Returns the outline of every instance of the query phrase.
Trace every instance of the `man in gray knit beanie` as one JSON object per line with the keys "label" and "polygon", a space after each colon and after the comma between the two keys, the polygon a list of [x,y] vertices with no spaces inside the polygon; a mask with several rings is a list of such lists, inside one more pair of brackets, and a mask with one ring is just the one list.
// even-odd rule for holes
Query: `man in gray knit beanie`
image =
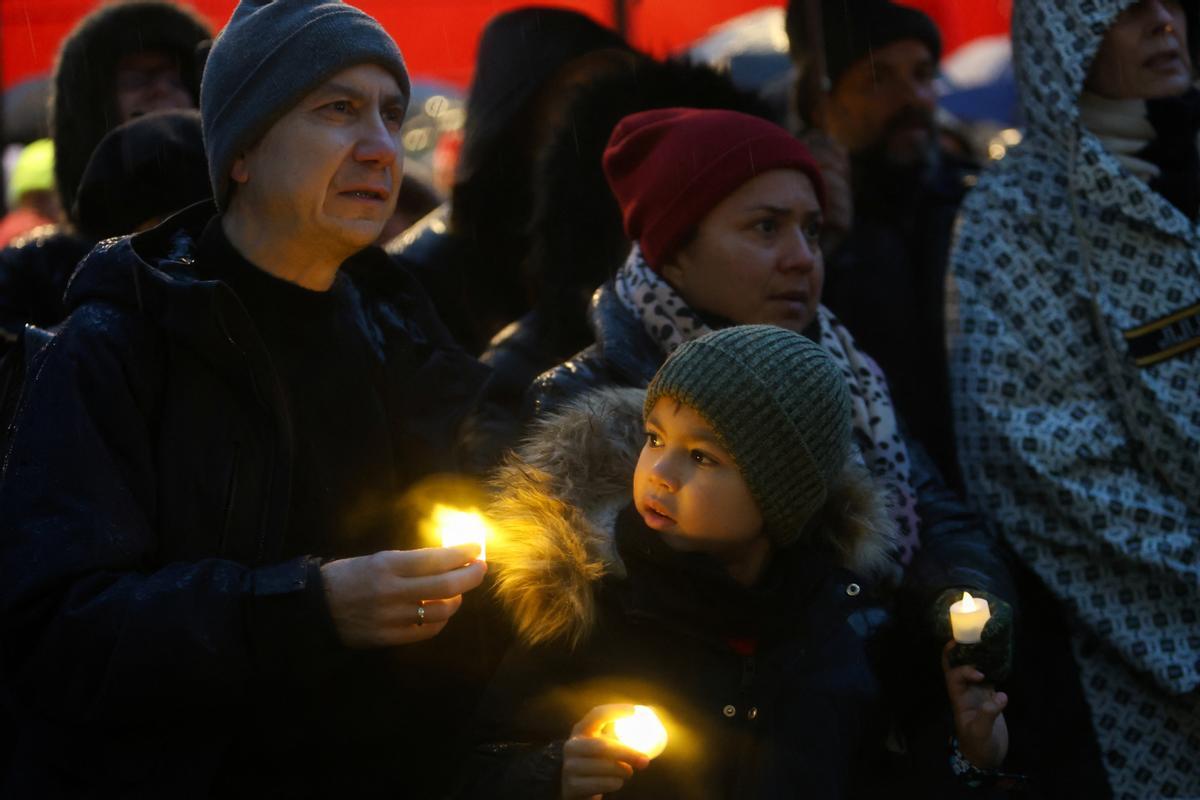
{"label": "man in gray knit beanie", "polygon": [[220,208],[226,208],[230,166],[241,153],[258,142],[274,122],[295,106],[305,95],[345,68],[375,63],[393,77],[406,106],[410,91],[409,77],[399,49],[384,29],[373,19],[354,7],[336,1],[288,0],[243,0],[213,45],[205,67],[201,88],[201,108],[214,195]]}
{"label": "man in gray knit beanie", "polygon": [[4,639],[6,684],[20,697],[21,774],[4,785],[15,797],[136,796],[440,797],[450,784],[451,743],[472,711],[491,652],[477,610],[485,568],[478,544],[447,548],[423,539],[420,522],[429,509],[400,503],[428,475],[456,471],[455,436],[488,374],[450,339],[418,282],[372,245],[393,212],[402,176],[401,126],[410,93],[407,74],[397,45],[373,19],[340,1],[242,0],[211,50],[201,84],[202,126],[217,204],[199,203],[134,236],[110,240],[79,265],[66,302],[69,315],[24,387],[31,409],[15,418],[0,493],[6,559],[0,559],[0,602],[7,622],[31,635]]}

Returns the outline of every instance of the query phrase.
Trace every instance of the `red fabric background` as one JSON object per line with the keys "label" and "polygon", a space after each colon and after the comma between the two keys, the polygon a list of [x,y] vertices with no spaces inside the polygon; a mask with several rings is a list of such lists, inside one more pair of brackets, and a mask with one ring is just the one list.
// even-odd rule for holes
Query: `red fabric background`
{"label": "red fabric background", "polygon": [[[489,18],[502,11],[529,4],[527,0],[358,0],[352,3],[378,19],[398,41],[415,78],[440,78],[465,88],[469,82],[479,33]],[[60,41],[80,17],[99,5],[99,0],[0,0],[0,84],[6,87],[51,68]],[[768,5],[783,5],[769,0],[626,0],[629,39],[636,45],[657,55],[667,54],[699,38],[713,26],[729,18]],[[962,43],[978,36],[1007,32],[1011,0],[902,0],[931,14],[941,26],[949,54]],[[606,24],[614,24],[614,0],[540,0],[539,4],[575,8]],[[191,0],[191,4],[218,27],[224,24],[235,5],[234,0]]]}

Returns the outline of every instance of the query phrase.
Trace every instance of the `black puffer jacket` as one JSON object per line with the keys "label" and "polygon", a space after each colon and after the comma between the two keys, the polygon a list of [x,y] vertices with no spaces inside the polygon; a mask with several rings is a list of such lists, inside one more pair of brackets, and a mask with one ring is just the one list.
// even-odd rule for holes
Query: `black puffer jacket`
{"label": "black puffer jacket", "polygon": [[[192,246],[214,210],[202,204],[141,235],[104,242],[81,265],[68,293],[69,316],[32,366],[0,477],[0,593],[4,680],[19,706],[21,734],[4,794],[13,797],[86,796],[192,797],[215,795],[318,796],[423,793],[419,780],[437,775],[439,751],[406,741],[415,734],[452,737],[455,715],[470,711],[470,677],[452,666],[479,663],[475,654],[450,656],[468,630],[452,624],[433,642],[396,651],[347,652],[336,640],[320,581],[319,558],[374,552],[385,535],[389,546],[412,547],[412,527],[402,516],[359,540],[328,542],[331,552],[307,552],[287,540],[295,452],[306,431],[297,430],[269,352],[238,296],[223,282],[199,279]],[[459,422],[472,405],[486,370],[454,347],[413,278],[394,268],[378,250],[368,249],[345,264],[350,280],[336,283],[353,310],[350,317],[375,355],[380,425],[358,445],[364,464],[354,466],[364,495],[397,498],[417,477],[452,467],[451,446]],[[421,759],[420,770],[406,768],[407,754]]]}

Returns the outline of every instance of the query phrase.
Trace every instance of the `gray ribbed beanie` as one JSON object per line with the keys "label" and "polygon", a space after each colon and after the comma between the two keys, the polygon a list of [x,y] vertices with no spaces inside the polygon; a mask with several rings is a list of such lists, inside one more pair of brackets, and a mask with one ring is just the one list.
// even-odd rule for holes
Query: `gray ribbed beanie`
{"label": "gray ribbed beanie", "polygon": [[842,470],[849,453],[851,438],[851,403],[846,383],[836,363],[822,347],[801,335],[773,325],[736,326],[711,333],[680,346],[659,370],[647,389],[644,412],[647,416],[660,396],[671,397],[693,408],[706,419],[737,464],[763,516],[766,531],[775,543],[784,547],[798,538],[807,522],[826,500],[830,481]]}
{"label": "gray ribbed beanie", "polygon": [[272,124],[320,84],[343,69],[366,63],[377,64],[393,74],[406,99],[410,94],[410,81],[400,50],[384,29],[369,15],[338,0],[241,0],[227,25],[214,42],[203,72],[200,102],[204,137],[213,191],[218,207],[225,210],[228,194],[229,172],[236,157],[253,145],[265,134]]}

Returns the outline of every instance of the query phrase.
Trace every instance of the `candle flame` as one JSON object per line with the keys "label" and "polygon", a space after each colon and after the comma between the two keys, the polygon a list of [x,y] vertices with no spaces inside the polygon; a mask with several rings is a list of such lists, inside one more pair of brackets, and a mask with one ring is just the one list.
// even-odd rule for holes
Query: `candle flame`
{"label": "candle flame", "polygon": [[617,719],[612,724],[612,731],[617,740],[653,759],[662,753],[666,746],[668,737],[666,729],[652,708],[646,706],[636,705],[632,715]]}
{"label": "candle flame", "polygon": [[976,604],[974,598],[969,593],[964,591],[961,601],[961,611],[965,613],[970,613],[976,611]]}
{"label": "candle flame", "polygon": [[488,526],[482,515],[473,509],[469,510],[462,510],[441,504],[436,504],[431,513],[431,521],[443,547],[451,547],[465,544],[476,543],[480,548],[480,559],[486,559],[486,542],[488,534]]}

